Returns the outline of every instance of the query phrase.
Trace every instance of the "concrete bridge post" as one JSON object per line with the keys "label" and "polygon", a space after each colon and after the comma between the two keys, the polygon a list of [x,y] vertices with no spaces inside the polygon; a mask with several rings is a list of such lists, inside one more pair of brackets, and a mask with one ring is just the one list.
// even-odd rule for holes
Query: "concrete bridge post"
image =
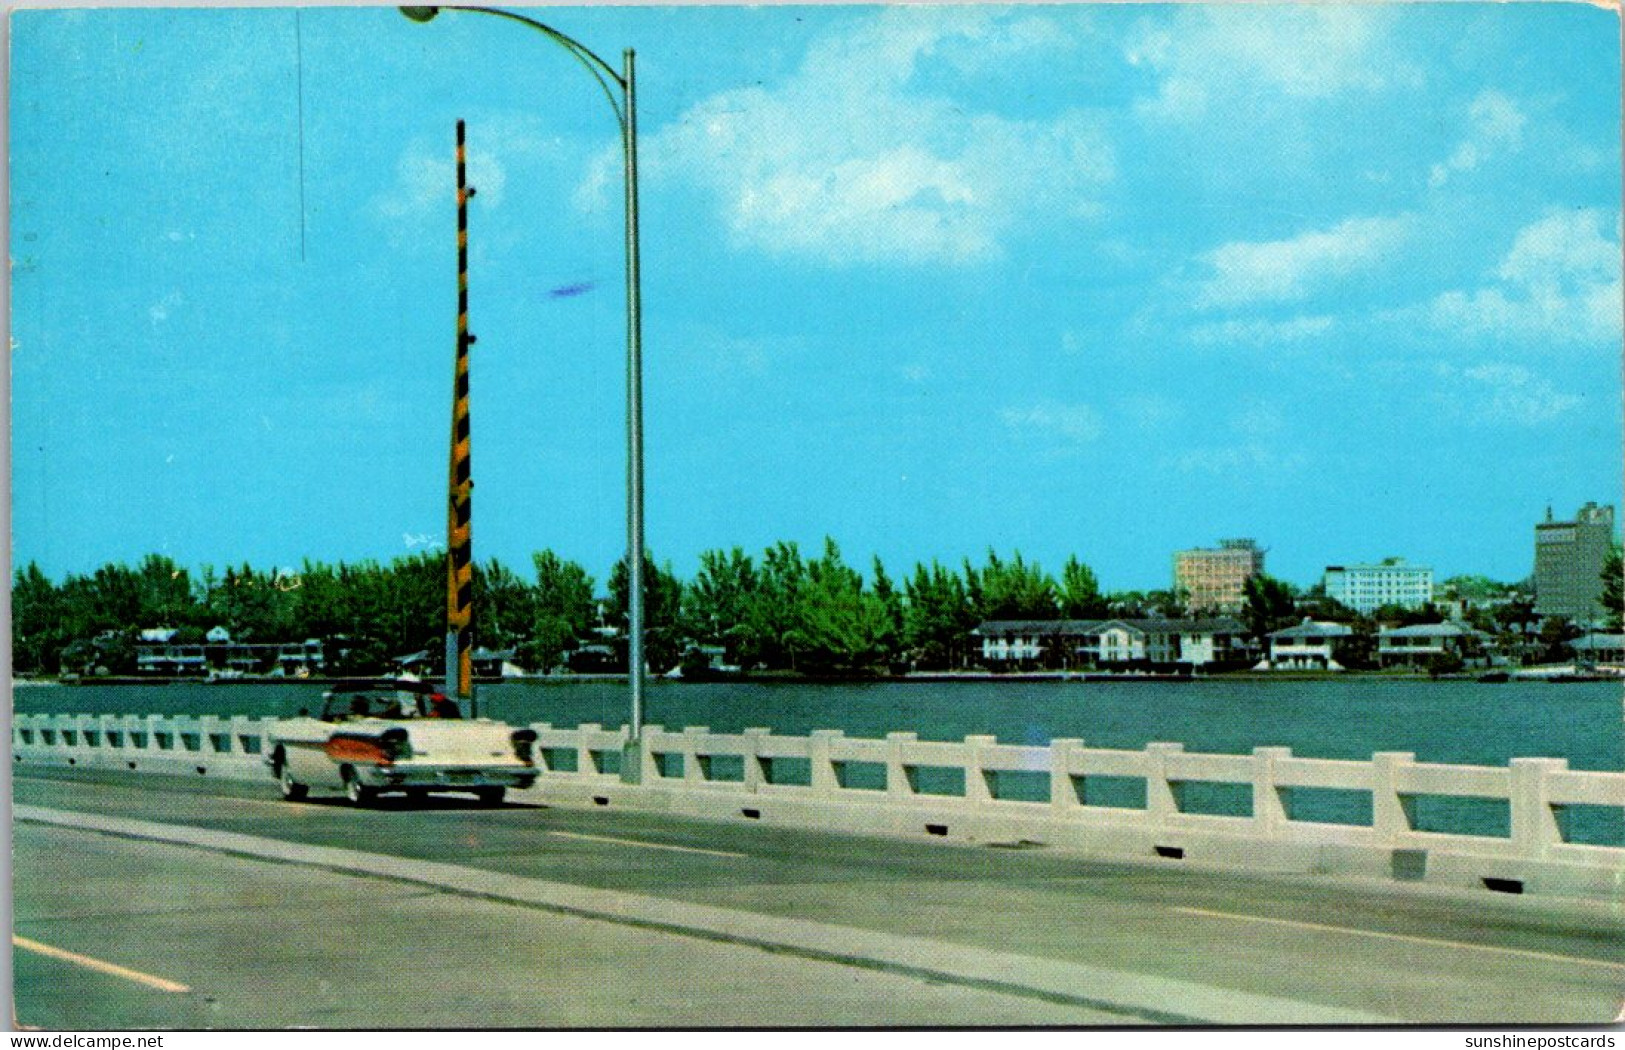
{"label": "concrete bridge post", "polygon": [[1083,741],[1079,738],[1057,738],[1051,740],[1049,747],[1050,761],[1050,802],[1052,807],[1063,815],[1073,815],[1087,801],[1084,792],[1085,778],[1073,776],[1075,754],[1082,749]]}
{"label": "concrete bridge post", "polygon": [[626,753],[628,745],[635,744],[638,766],[643,782],[657,782],[665,778],[664,771],[655,761],[656,745],[665,734],[664,726],[645,724],[634,742],[629,727],[623,726],[620,747],[622,754]]}
{"label": "concrete bridge post", "polygon": [[1562,845],[1564,838],[1557,808],[1551,804],[1548,775],[1564,771],[1569,767],[1566,759],[1530,757],[1510,759],[1510,818],[1512,843],[1521,855],[1534,858],[1543,857],[1552,846]]}
{"label": "concrete bridge post", "polygon": [[600,723],[582,723],[577,726],[577,762],[576,767],[578,774],[595,775],[604,773],[594,751],[593,745],[603,729]]}
{"label": "concrete bridge post", "polygon": [[[229,732],[229,722],[217,716],[200,716],[199,721],[199,755],[210,755],[218,753],[234,754],[233,741]],[[224,738],[224,747],[219,746],[222,738]]]}
{"label": "concrete bridge post", "polygon": [[910,798],[916,794],[916,785],[913,770],[904,760],[904,750],[905,746],[916,742],[918,738],[915,732],[893,732],[887,734],[886,785],[887,795],[894,798]]}
{"label": "concrete bridge post", "polygon": [[839,730],[815,730],[810,733],[808,742],[810,769],[810,783],[814,794],[822,798],[831,798],[838,794],[843,785],[832,755],[834,742],[845,735]]}
{"label": "concrete bridge post", "polygon": [[1261,836],[1273,840],[1283,834],[1290,819],[1290,805],[1286,789],[1278,787],[1276,765],[1278,761],[1291,757],[1291,749],[1286,747],[1258,747],[1253,750],[1254,766],[1252,780],[1252,803],[1254,824]]}
{"label": "concrete bridge post", "polygon": [[970,735],[963,740],[966,756],[964,769],[965,797],[970,803],[985,803],[993,801],[997,796],[995,784],[997,773],[985,769],[985,749],[997,745],[997,737],[989,735]]}
{"label": "concrete bridge post", "polygon": [[704,784],[710,780],[710,756],[702,755],[701,748],[704,742],[701,738],[710,733],[709,726],[688,726],[683,729],[682,738],[682,753],[683,771],[682,778],[686,785]]}
{"label": "concrete bridge post", "polygon": [[544,775],[556,772],[550,759],[551,749],[547,745],[552,729],[551,723],[529,723],[527,727],[537,734],[537,738],[532,754],[532,760],[538,774]]}
{"label": "concrete bridge post", "polygon": [[235,751],[246,758],[256,759],[264,756],[264,729],[268,721],[245,716],[234,716],[230,719],[229,730]]}
{"label": "concrete bridge post", "polygon": [[1399,784],[1404,768],[1415,764],[1414,752],[1379,752],[1372,755],[1372,783],[1373,830],[1380,842],[1390,846],[1398,845],[1406,834],[1413,830],[1415,815],[1413,798],[1399,792]]}
{"label": "concrete bridge post", "polygon": [[1169,777],[1170,760],[1182,754],[1184,749],[1182,744],[1170,742],[1151,742],[1146,745],[1145,751],[1147,812],[1154,824],[1165,824],[1182,812],[1183,794],[1183,782]]}
{"label": "concrete bridge post", "polygon": [[744,742],[744,790],[750,793],[758,793],[762,785],[771,783],[771,771],[767,764],[771,760],[763,757],[763,739],[771,735],[771,729],[763,727],[752,727],[743,730]]}
{"label": "concrete bridge post", "polygon": [[172,731],[164,715],[147,715],[142,718],[143,725],[142,732],[144,757],[150,758],[162,751],[160,743],[162,737],[171,735]]}

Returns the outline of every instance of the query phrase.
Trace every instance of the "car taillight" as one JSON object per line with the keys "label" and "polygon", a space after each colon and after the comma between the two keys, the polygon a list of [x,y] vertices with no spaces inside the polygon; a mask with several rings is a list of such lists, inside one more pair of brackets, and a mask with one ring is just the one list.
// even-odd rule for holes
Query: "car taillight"
{"label": "car taillight", "polygon": [[405,729],[397,727],[386,730],[379,738],[379,743],[387,763],[412,757],[412,749],[410,744],[409,735]]}
{"label": "car taillight", "polygon": [[533,764],[534,746],[537,736],[534,730],[528,729],[521,729],[514,732],[511,737],[516,755],[524,764]]}

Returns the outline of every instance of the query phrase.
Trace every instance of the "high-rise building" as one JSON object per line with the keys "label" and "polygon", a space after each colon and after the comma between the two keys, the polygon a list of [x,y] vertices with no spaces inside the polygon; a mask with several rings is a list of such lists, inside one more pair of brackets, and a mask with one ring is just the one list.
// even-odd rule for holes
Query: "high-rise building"
{"label": "high-rise building", "polygon": [[1563,616],[1577,624],[1588,625],[1602,620],[1603,567],[1614,539],[1614,508],[1589,502],[1581,507],[1572,521],[1555,521],[1548,506],[1546,520],[1535,525],[1535,611],[1541,616]]}
{"label": "high-rise building", "polygon": [[1327,567],[1322,578],[1327,596],[1363,614],[1368,614],[1383,606],[1391,605],[1409,609],[1420,609],[1433,601],[1433,573],[1431,568],[1411,565],[1399,558],[1386,558],[1381,563]]}
{"label": "high-rise building", "polygon": [[1244,586],[1248,579],[1263,573],[1265,551],[1252,539],[1221,540],[1217,549],[1190,549],[1174,553],[1174,587],[1186,593],[1186,606],[1189,611],[1239,612],[1245,604]]}

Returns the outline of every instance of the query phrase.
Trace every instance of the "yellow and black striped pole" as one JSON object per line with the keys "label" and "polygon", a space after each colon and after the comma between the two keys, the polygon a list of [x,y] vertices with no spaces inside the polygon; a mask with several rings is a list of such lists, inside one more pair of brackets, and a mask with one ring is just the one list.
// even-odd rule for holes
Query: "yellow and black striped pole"
{"label": "yellow and black striped pole", "polygon": [[472,594],[471,493],[472,489],[469,396],[469,349],[476,339],[468,332],[468,250],[467,203],[476,191],[465,183],[465,124],[459,119],[456,126],[458,305],[450,449],[447,549],[447,582],[446,690],[465,700],[472,696],[471,642]]}

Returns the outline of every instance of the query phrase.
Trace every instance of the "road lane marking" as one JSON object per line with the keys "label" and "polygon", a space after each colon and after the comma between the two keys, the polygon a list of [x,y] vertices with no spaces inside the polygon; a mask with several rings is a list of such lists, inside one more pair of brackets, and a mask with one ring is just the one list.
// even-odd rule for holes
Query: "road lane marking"
{"label": "road lane marking", "polygon": [[546,833],[551,836],[622,845],[742,859],[747,858],[749,854],[649,842],[645,841],[560,831],[550,831]]}
{"label": "road lane marking", "polygon": [[1314,930],[1435,947],[1464,949],[1580,965],[1625,971],[1625,964],[1576,956],[1437,938],[1430,938],[1317,923],[1175,906],[1174,912],[1198,916],[1281,926],[1290,928]]}
{"label": "road lane marking", "polygon": [[162,991],[177,993],[184,993],[192,991],[189,986],[94,958],[40,943],[14,934],[11,941],[15,947],[68,962],[81,967],[121,978]]}
{"label": "road lane marking", "polygon": [[1400,1022],[1397,1016],[1314,1003],[1051,958],[1039,958],[909,934],[861,928],[518,876],[455,864],[296,843],[241,834],[15,804],[12,820],[213,851],[248,859],[289,864],[438,889],[451,894],[734,946],[745,946],[798,957],[1107,1012],[1156,1024],[1209,1024],[1390,1025]]}

